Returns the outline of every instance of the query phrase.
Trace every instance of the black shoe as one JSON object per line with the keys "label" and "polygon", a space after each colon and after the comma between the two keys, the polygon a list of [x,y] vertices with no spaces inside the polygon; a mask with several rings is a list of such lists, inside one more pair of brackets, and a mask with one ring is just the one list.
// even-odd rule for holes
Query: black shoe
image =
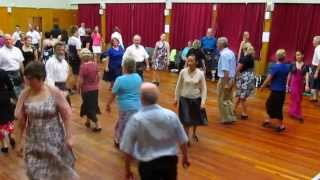
{"label": "black shoe", "polygon": [[156,81],[153,81],[152,83],[159,87],[160,83]]}
{"label": "black shoe", "polygon": [[119,143],[114,140],[114,146],[116,149],[120,149],[120,147]]}
{"label": "black shoe", "polygon": [[9,149],[7,147],[5,148],[1,148],[1,151],[6,154],[7,154]]}
{"label": "black shoe", "polygon": [[262,124],[263,127],[267,128],[271,127],[271,123],[267,121],[264,121]]}
{"label": "black shoe", "polygon": [[102,130],[102,128],[98,128],[96,127],[91,130],[94,132],[101,132]]}
{"label": "black shoe", "polygon": [[302,125],[304,123],[304,119],[302,118],[298,118],[298,120]]}
{"label": "black shoe", "polygon": [[241,115],[240,119],[243,120],[247,120],[248,119],[248,115]]}
{"label": "black shoe", "polygon": [[10,144],[13,150],[14,149],[15,149],[16,144],[15,139],[11,138],[10,138]]}
{"label": "black shoe", "polygon": [[286,130],[286,128],[284,127],[279,127],[281,126],[277,127],[276,126],[275,131],[280,133]]}

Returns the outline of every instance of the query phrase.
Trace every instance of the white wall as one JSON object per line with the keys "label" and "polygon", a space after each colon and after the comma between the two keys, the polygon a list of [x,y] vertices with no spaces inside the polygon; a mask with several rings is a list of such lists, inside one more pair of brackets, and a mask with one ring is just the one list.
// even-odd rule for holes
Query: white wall
{"label": "white wall", "polygon": [[0,0],[0,6],[9,7],[7,6],[16,7],[21,7],[40,8],[45,8],[62,9],[77,9],[77,6],[73,5],[70,4],[69,0]]}

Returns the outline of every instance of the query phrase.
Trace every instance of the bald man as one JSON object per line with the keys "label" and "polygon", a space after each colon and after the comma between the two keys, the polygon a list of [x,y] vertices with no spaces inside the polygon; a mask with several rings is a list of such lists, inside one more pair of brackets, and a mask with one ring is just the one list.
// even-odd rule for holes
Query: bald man
{"label": "bald man", "polygon": [[135,35],[133,38],[133,44],[127,48],[124,54],[123,59],[125,59],[129,57],[133,58],[136,62],[136,71],[140,76],[143,80],[143,72],[146,65],[147,68],[145,69],[149,70],[150,69],[149,62],[148,60],[149,56],[145,49],[141,44],[141,36],[139,35]]}
{"label": "bald man", "polygon": [[172,111],[164,108],[157,104],[159,96],[159,90],[153,83],[144,83],[141,87],[141,99],[143,106],[143,108],[133,116],[129,121],[124,132],[123,138],[120,144],[120,148],[126,155],[126,178],[133,178],[130,166],[132,158],[134,158],[139,161],[139,173],[142,180],[175,180],[177,176],[178,148],[178,144],[180,144],[183,156],[182,161],[183,167],[187,168],[190,165],[188,157],[187,146],[188,138],[176,114]]}
{"label": "bald man", "polygon": [[2,69],[7,72],[14,86],[16,97],[18,97],[22,89],[22,79],[21,72],[23,72],[23,64],[24,58],[21,51],[16,47],[13,46],[13,40],[10,34],[5,34],[4,39],[4,45],[0,50],[0,69]]}

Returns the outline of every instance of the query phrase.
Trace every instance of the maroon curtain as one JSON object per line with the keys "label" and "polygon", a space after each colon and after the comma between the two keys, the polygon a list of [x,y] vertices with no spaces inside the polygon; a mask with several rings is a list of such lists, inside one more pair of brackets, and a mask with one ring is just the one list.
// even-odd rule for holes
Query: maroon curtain
{"label": "maroon curtain", "polygon": [[107,27],[106,34],[106,38],[107,42],[110,42],[111,34],[112,34],[112,30],[114,26],[118,26],[120,28],[122,37],[125,44],[126,44],[131,41],[133,32],[132,31],[132,23],[133,23],[131,19],[132,15],[132,6],[129,4],[107,4],[106,7],[106,29]]}
{"label": "maroon curtain", "polygon": [[97,26],[101,27],[101,17],[99,13],[100,5],[98,4],[79,4],[78,11],[78,22],[79,24],[83,22],[87,25],[85,26],[93,29],[96,25]]}
{"label": "maroon curtain", "polygon": [[255,48],[257,57],[260,53],[262,41],[263,25],[265,8],[265,4],[249,4],[218,4],[217,9],[218,14],[217,17],[217,31],[216,33],[218,37],[224,36],[228,38],[231,49],[236,53],[238,52],[240,44],[242,39],[242,35],[244,31],[248,31],[250,34],[250,41]]}
{"label": "maroon curtain", "polygon": [[133,32],[134,34],[138,34],[142,36],[142,44],[145,46],[151,47],[155,46],[156,41],[160,40],[160,35],[165,32],[164,31],[164,14],[165,4],[152,3],[152,4],[148,3],[150,4],[134,4],[132,20],[133,24]]}
{"label": "maroon curtain", "polygon": [[205,35],[207,28],[211,27],[212,17],[212,4],[202,4],[180,3],[174,3],[172,7],[172,18],[170,32],[170,45],[174,48],[180,49],[186,46],[189,40],[199,39]]}
{"label": "maroon curtain", "polygon": [[142,44],[145,46],[153,47],[160,36],[164,31],[164,13],[165,5],[158,3],[147,4],[141,3],[137,3],[135,4],[107,4],[106,12],[107,18],[106,17],[107,31],[107,41],[110,41],[110,37],[112,33],[112,28],[117,25],[121,30],[124,42],[127,46],[131,44],[133,34],[139,34],[142,38]]}
{"label": "maroon curtain", "polygon": [[296,4],[276,4],[275,9],[273,13],[271,33],[271,37],[269,47],[269,60],[274,60],[275,56],[274,55],[277,49],[282,48],[287,51],[287,59],[290,61],[294,60],[295,54],[297,50],[303,51],[305,55],[305,62],[309,64],[312,60],[313,52],[314,48],[312,44],[313,37],[320,34],[320,25],[319,21],[320,17],[320,5]]}

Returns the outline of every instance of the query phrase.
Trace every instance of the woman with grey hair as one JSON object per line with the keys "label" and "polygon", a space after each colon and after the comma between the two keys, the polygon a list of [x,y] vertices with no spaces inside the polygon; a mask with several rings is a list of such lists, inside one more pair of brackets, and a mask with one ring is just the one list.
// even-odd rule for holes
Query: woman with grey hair
{"label": "woman with grey hair", "polygon": [[80,58],[83,63],[81,64],[80,68],[78,86],[77,90],[78,89],[79,90],[82,97],[82,102],[80,114],[81,117],[86,116],[87,118],[87,122],[86,120],[85,126],[89,128],[91,127],[91,122],[95,123],[95,127],[91,130],[93,130],[93,132],[99,132],[101,131],[101,127],[96,114],[100,114],[100,110],[99,107],[98,102],[99,76],[99,69],[98,65],[95,60],[93,54],[89,49],[85,48],[80,51]]}
{"label": "woman with grey hair", "polygon": [[107,112],[111,112],[111,104],[117,97],[117,101],[119,110],[119,119],[116,124],[115,129],[114,142],[116,147],[118,148],[120,143],[123,132],[127,123],[131,116],[139,110],[141,106],[140,97],[140,87],[142,83],[141,77],[135,72],[136,66],[135,60],[131,57],[127,57],[123,62],[123,75],[119,76],[116,80],[112,89],[112,94],[110,98],[107,102],[106,109]]}

